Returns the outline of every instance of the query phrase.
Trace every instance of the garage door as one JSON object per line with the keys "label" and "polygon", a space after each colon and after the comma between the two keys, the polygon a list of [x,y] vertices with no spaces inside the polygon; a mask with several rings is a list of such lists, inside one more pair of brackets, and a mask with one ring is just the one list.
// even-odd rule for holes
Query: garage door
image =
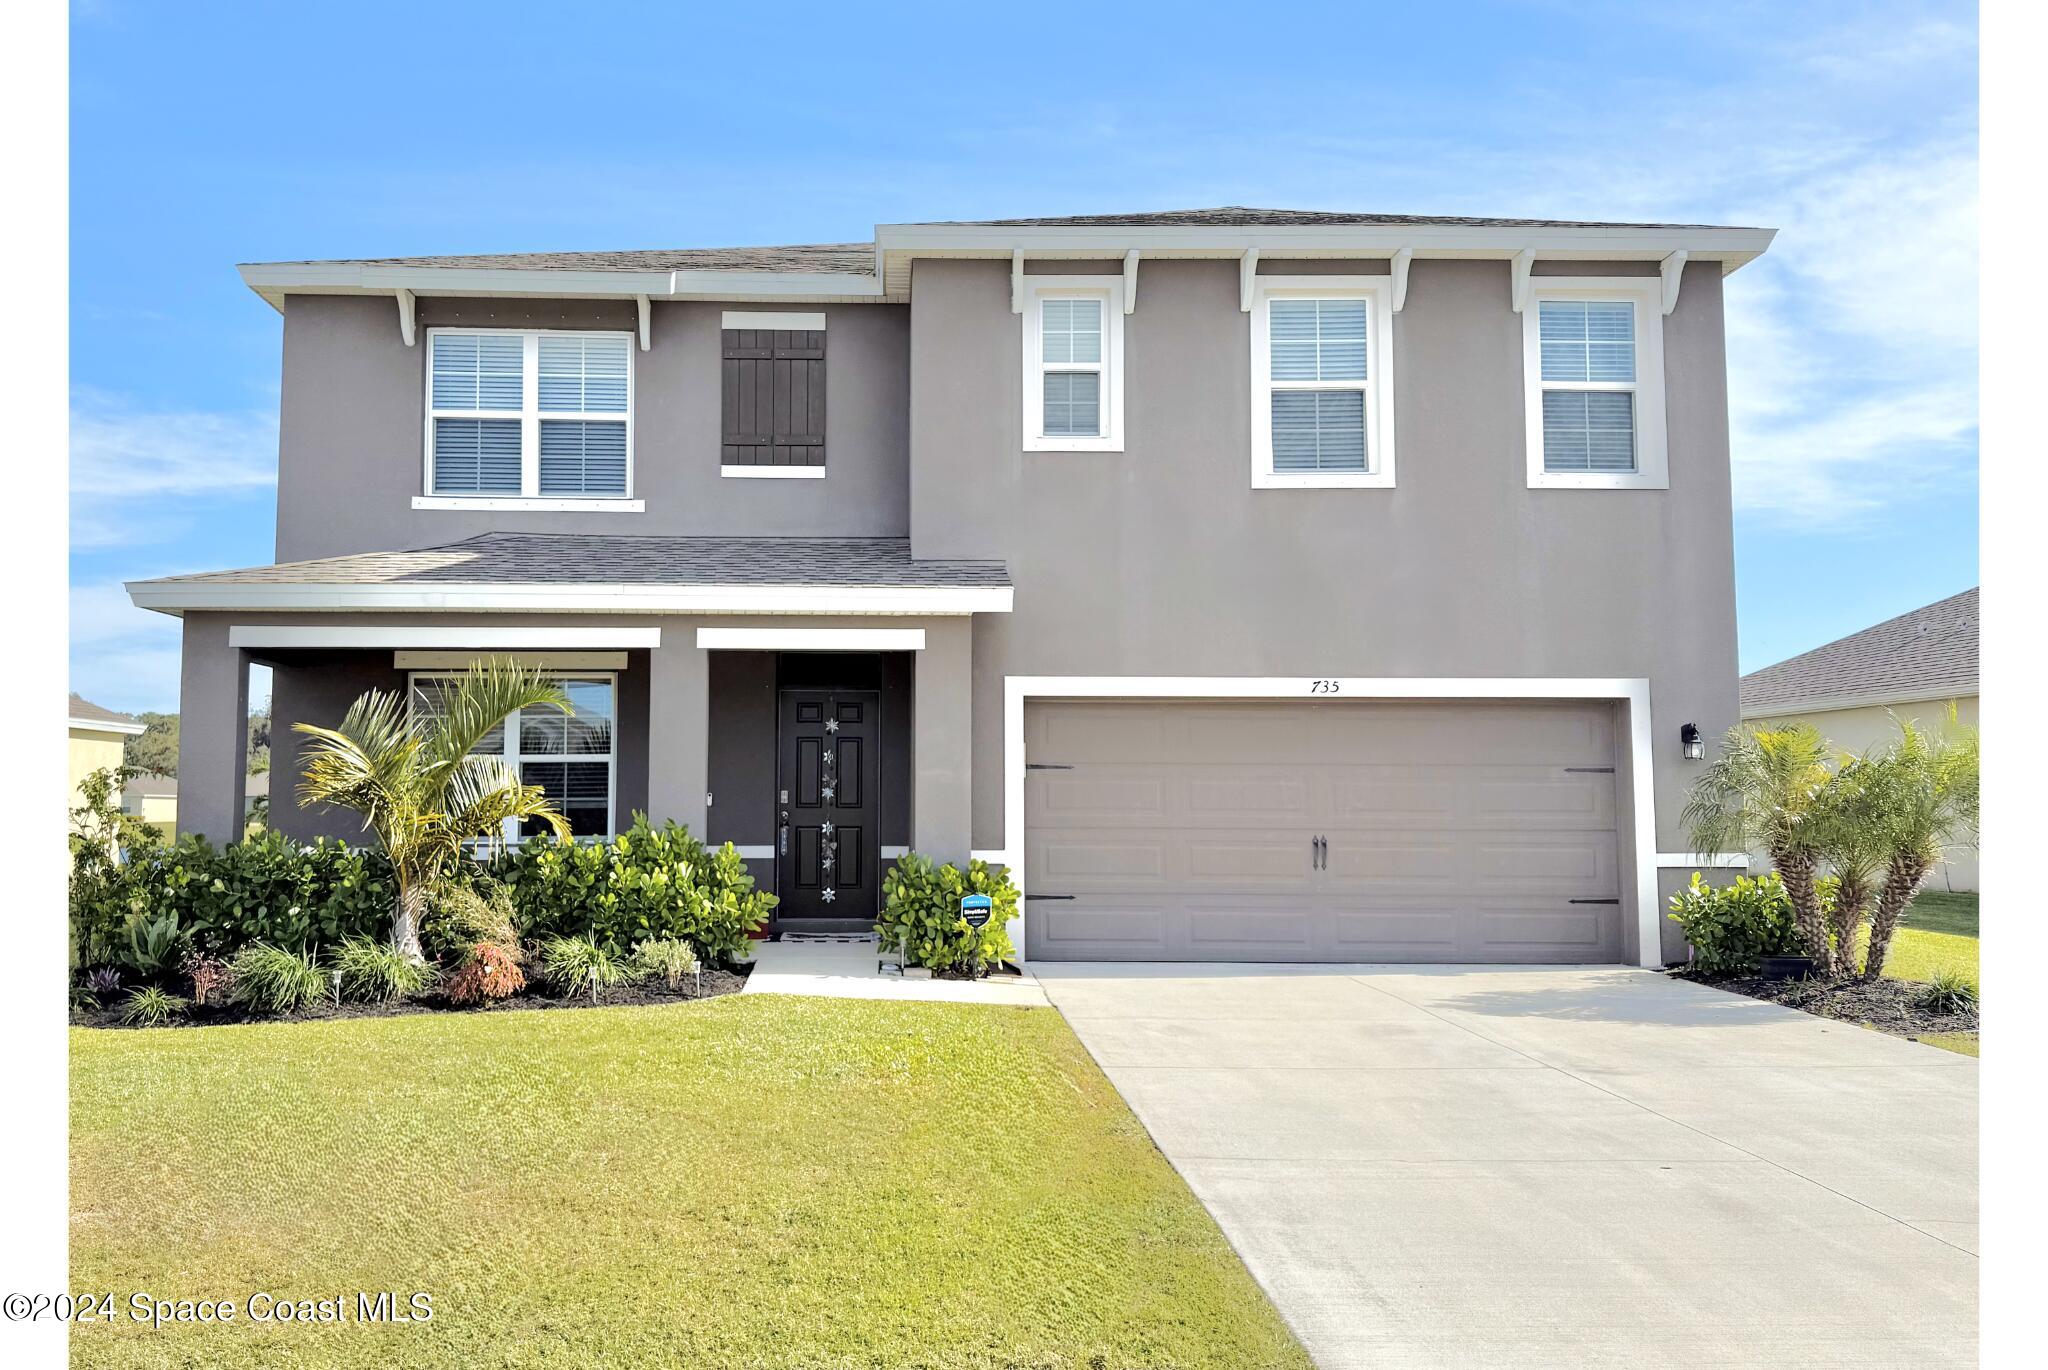
{"label": "garage door", "polygon": [[1611,962],[1622,958],[1614,707],[1603,703],[1040,703],[1026,707],[1027,956],[1040,959],[1523,962]]}

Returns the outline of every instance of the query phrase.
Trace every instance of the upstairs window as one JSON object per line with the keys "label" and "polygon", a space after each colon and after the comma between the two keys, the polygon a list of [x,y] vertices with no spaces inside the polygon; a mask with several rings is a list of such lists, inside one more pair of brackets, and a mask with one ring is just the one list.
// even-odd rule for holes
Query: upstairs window
{"label": "upstairs window", "polygon": [[429,329],[426,498],[416,503],[428,506],[491,507],[499,501],[557,503],[565,509],[625,504],[631,492],[632,335],[601,332],[526,332]]}
{"label": "upstairs window", "polygon": [[1663,488],[1666,484],[1662,387],[1661,318],[1656,281],[1560,282],[1554,278],[1532,288],[1524,313],[1530,485],[1573,488]]}
{"label": "upstairs window", "polygon": [[1393,482],[1393,433],[1391,416],[1389,282],[1386,278],[1264,278],[1256,285],[1252,313],[1253,343],[1254,485],[1263,488],[1391,486]]}
{"label": "upstairs window", "polygon": [[1023,445],[1026,451],[1121,451],[1123,446],[1122,405],[1122,279],[1026,277]]}

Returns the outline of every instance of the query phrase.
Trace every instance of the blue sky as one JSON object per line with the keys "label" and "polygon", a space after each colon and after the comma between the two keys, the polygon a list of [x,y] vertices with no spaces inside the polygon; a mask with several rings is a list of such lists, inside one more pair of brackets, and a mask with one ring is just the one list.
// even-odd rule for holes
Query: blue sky
{"label": "blue sky", "polygon": [[754,6],[172,5],[96,0],[75,5],[72,32],[72,687],[113,708],[176,708],[176,623],[127,606],[120,580],[271,559],[280,318],[234,276],[235,262],[310,257],[865,240],[876,222],[1234,205],[1760,224],[1782,229],[1772,253],[1728,283],[1742,667],[1752,669],[1977,582],[1975,9],[1957,4],[1720,4],[1294,5],[1269,23],[1239,7],[1036,5],[1039,21],[969,6],[776,6],[784,32]]}

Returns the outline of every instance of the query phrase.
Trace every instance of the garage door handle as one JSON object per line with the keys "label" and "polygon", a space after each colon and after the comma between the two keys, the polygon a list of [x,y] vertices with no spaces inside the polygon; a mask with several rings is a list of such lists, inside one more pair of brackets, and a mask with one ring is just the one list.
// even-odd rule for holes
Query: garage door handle
{"label": "garage door handle", "polygon": [[1570,898],[1567,903],[1578,905],[1618,905],[1621,901],[1617,898]]}

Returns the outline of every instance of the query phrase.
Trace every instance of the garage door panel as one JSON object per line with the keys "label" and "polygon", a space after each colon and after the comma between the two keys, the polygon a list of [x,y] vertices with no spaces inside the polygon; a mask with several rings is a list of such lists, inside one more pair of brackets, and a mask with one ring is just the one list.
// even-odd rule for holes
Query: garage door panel
{"label": "garage door panel", "polygon": [[[1026,799],[1027,955],[1045,959],[1432,961],[1603,961],[1620,955],[1619,904],[1569,902],[1619,898],[1613,707],[1586,702],[1033,703],[1026,709]],[[1329,842],[1324,860],[1312,857],[1316,834]]]}

